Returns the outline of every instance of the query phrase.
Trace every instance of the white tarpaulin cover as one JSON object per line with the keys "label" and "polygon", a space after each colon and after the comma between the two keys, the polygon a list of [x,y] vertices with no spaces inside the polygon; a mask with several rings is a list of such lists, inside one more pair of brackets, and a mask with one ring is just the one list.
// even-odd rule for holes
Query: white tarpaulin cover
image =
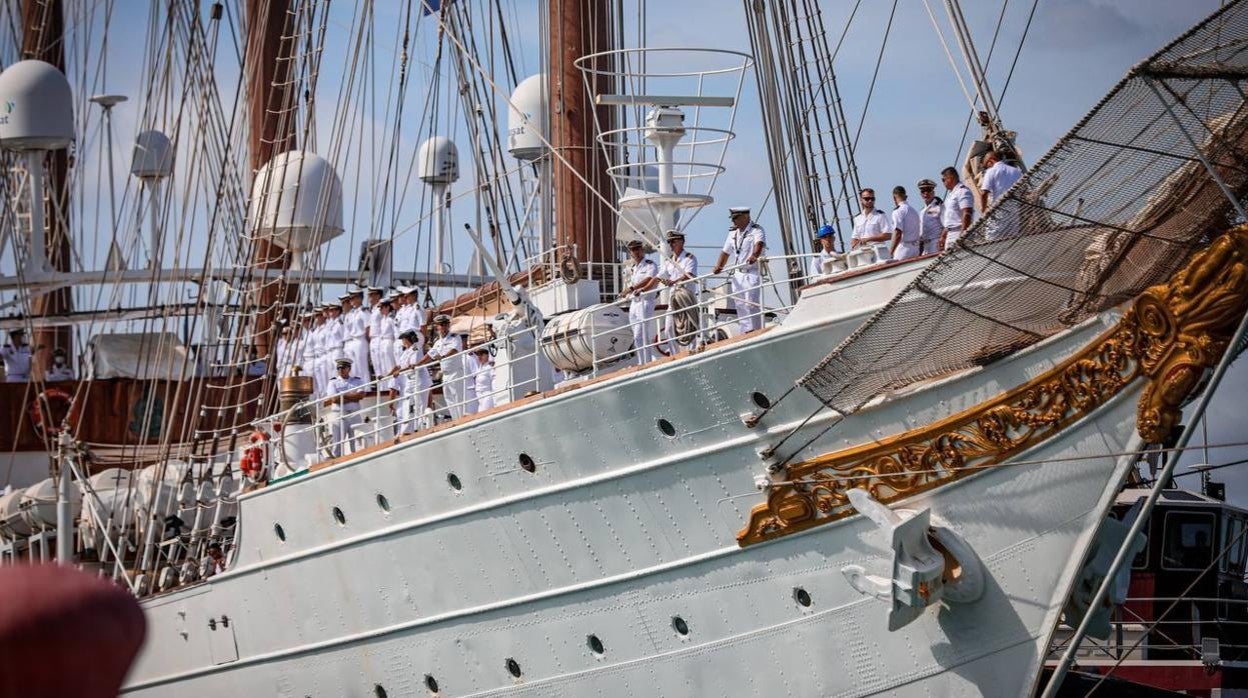
{"label": "white tarpaulin cover", "polygon": [[135,378],[154,380],[180,380],[191,374],[191,364],[188,358],[188,350],[173,333],[155,334],[116,334],[100,335],[93,338],[88,345],[87,367],[88,379]]}

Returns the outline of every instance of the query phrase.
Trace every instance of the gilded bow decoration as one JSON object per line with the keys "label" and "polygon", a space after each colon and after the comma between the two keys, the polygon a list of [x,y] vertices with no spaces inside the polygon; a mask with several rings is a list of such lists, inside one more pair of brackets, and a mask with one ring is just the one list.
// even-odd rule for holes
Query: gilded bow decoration
{"label": "gilded bow decoration", "polygon": [[765,502],[754,507],[745,526],[736,536],[744,546],[814,527],[853,514],[846,492],[863,487],[882,503],[901,499],[1005,462],[1010,457],[1045,440],[1108,401],[1140,375],[1149,381],[1138,404],[1137,426],[1144,439],[1158,443],[1180,419],[1180,407],[1225,350],[1232,331],[1248,304],[1248,228],[1238,228],[1217,239],[1211,246],[1196,254],[1172,280],[1145,290],[1117,325],[1061,364],[1009,392],[939,422],[876,442],[832,453],[788,467],[785,482],[771,486]]}

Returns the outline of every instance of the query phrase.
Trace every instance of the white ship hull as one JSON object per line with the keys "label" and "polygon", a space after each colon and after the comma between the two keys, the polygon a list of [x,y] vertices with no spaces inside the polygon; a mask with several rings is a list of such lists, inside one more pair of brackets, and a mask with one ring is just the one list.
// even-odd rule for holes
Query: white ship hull
{"label": "white ship hull", "polygon": [[[816,406],[811,396],[796,391],[752,430],[741,424],[755,390],[774,400],[871,310],[861,299],[888,297],[916,271],[903,268],[806,296],[782,327],[754,338],[543,399],[241,496],[239,556],[227,574],[144,602],[150,624],[145,649],[128,680],[127,696],[425,696],[432,675],[442,696],[493,695],[583,696],[684,695],[744,696],[1021,694],[1033,683],[1073,576],[1131,461],[1115,455],[1134,449],[1138,379],[1091,414],[1012,460],[1031,463],[994,468],[929,491],[900,506],[931,508],[933,518],[962,536],[982,559],[988,582],[979,602],[933,609],[899,632],[886,631],[886,606],[851,589],[841,571],[848,563],[885,569],[892,557],[874,524],[855,516],[782,539],[742,548],[734,537],[762,497],[753,484],[762,467],[755,450],[792,430]],[[804,457],[878,439],[947,417],[1027,381],[1091,342],[1105,327],[1095,323],[980,369],[851,416],[803,452]],[[801,444],[829,424],[826,410],[790,441]],[[658,418],[671,420],[677,434],[667,438],[655,427]],[[532,474],[517,465],[522,452],[537,464]],[[798,587],[810,594],[809,607],[797,602]],[[449,487],[448,473],[455,473],[463,489]]]}

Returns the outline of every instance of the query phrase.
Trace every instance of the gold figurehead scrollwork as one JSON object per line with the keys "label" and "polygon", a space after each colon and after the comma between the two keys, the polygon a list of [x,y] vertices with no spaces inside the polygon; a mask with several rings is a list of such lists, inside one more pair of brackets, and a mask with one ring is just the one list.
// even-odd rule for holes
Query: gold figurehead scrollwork
{"label": "gold figurehead scrollwork", "polygon": [[783,482],[770,486],[765,503],[755,505],[737,539],[742,547],[801,531],[852,515],[847,491],[864,487],[880,502],[896,501],[1003,463],[1016,454],[1046,440],[1111,399],[1138,377],[1147,381],[1137,408],[1137,429],[1146,442],[1161,443],[1180,418],[1180,408],[1225,351],[1234,328],[1248,306],[1248,227],[1239,227],[1217,238],[1211,245],[1195,254],[1171,280],[1147,289],[1111,330],[1045,373],[997,397],[935,423],[882,440],[827,454],[788,467]]}

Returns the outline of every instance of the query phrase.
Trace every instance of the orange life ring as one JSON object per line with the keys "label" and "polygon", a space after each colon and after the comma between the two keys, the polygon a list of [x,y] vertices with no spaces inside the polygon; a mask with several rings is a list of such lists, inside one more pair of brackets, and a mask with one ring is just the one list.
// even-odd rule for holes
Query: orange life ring
{"label": "orange life ring", "polygon": [[[61,424],[68,419],[72,405],[72,396],[63,389],[53,387],[45,390],[35,396],[30,406],[32,425],[39,436],[57,436],[61,431]],[[47,413],[44,412],[47,405]]]}
{"label": "orange life ring", "polygon": [[240,462],[240,470],[244,476],[253,482],[259,482],[263,477],[267,468],[269,435],[256,430],[249,438],[250,445],[244,448]]}

